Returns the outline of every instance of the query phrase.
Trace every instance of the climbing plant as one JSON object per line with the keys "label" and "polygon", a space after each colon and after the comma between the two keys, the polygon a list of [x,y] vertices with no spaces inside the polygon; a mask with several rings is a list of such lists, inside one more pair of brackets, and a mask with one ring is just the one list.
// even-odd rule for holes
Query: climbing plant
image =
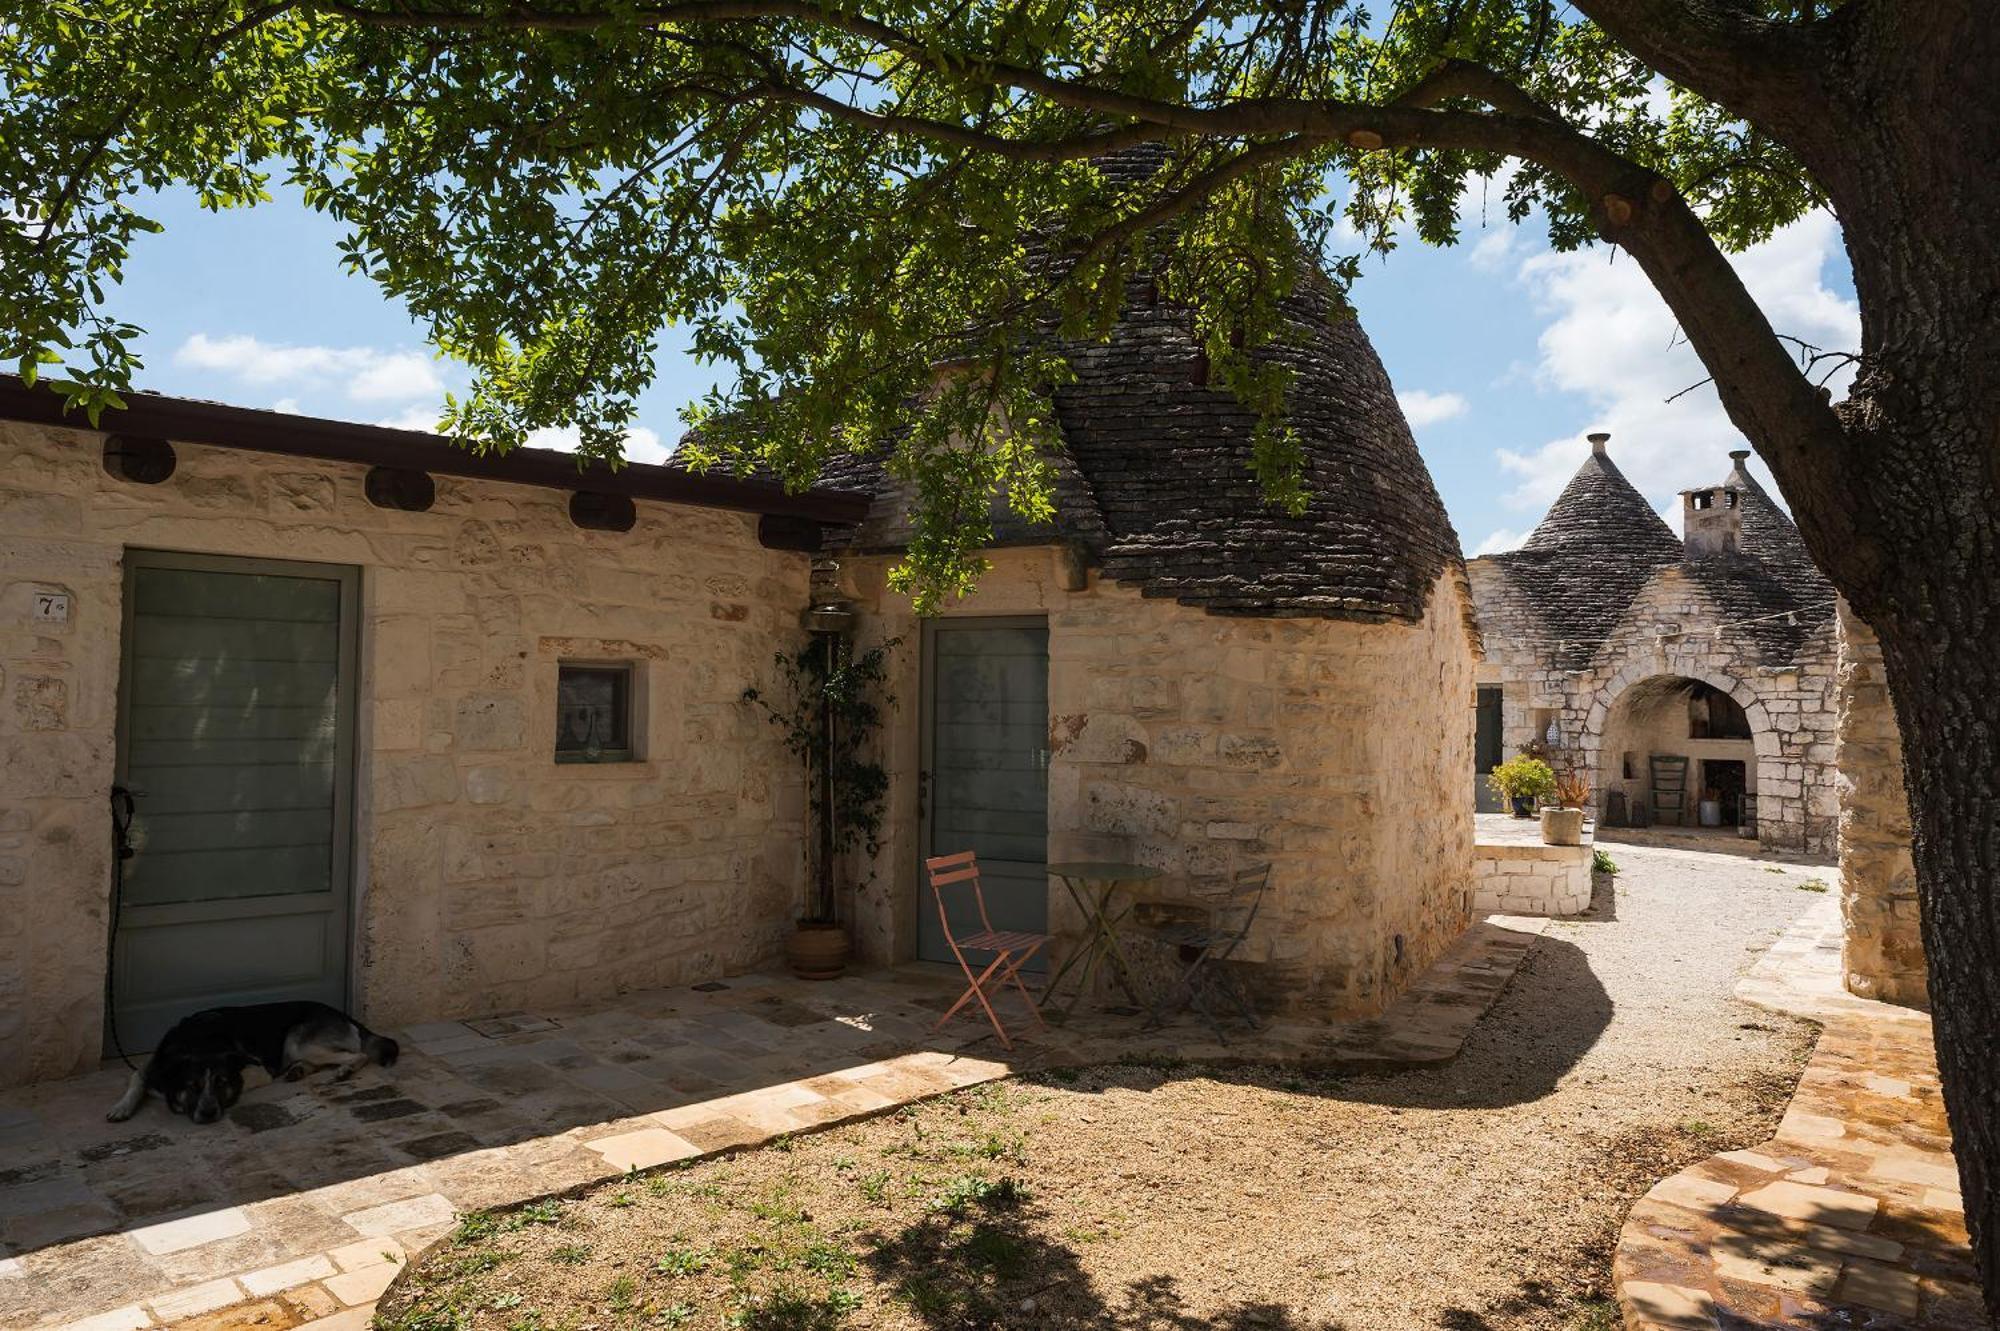
{"label": "climbing plant", "polygon": [[894,698],[887,690],[887,658],[902,639],[892,638],[857,655],[840,635],[824,634],[795,651],[774,654],[782,695],[776,702],[754,686],[744,689],[743,700],[758,707],[781,733],[787,750],[803,764],[813,822],[812,846],[816,848],[813,899],[804,918],[812,923],[832,923],[838,920],[838,884],[835,866],[842,855],[859,848],[872,860],[879,850],[889,775],[877,759],[874,739]]}

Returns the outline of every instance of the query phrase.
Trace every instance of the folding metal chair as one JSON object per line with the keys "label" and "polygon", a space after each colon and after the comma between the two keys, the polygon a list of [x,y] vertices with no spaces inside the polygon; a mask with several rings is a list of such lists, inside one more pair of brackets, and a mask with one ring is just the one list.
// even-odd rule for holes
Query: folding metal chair
{"label": "folding metal chair", "polygon": [[[1010,982],[1019,991],[1038,1028],[1047,1029],[1036,1002],[1020,979],[1020,968],[1051,940],[1047,934],[1013,931],[997,931],[992,928],[984,904],[975,852],[965,851],[926,859],[926,866],[946,940],[968,981],[968,988],[933,1027],[939,1030],[970,1001],[976,999],[991,1023],[1003,1048],[1011,1051],[1012,1042],[988,995],[988,981],[1000,986]],[[980,929],[960,937],[955,934],[946,898],[948,888],[960,892],[967,884],[976,909]],[[976,975],[968,951],[991,951],[993,959]]]}
{"label": "folding metal chair", "polygon": [[1265,863],[1235,872],[1225,896],[1212,910],[1211,919],[1205,924],[1164,925],[1153,932],[1162,942],[1177,946],[1186,965],[1178,984],[1179,996],[1171,1011],[1192,1004],[1225,1045],[1228,1039],[1218,1013],[1209,1005],[1208,998],[1219,992],[1235,1008],[1253,1032],[1263,1024],[1236,982],[1219,969],[1248,936],[1268,888],[1272,865]]}

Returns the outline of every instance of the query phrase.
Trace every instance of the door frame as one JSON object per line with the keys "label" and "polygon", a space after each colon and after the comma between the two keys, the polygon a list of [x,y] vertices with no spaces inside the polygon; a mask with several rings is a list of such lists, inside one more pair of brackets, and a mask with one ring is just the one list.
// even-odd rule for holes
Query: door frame
{"label": "door frame", "polygon": [[[353,967],[359,890],[355,880],[357,825],[355,805],[358,766],[357,723],[360,686],[360,567],[348,564],[178,551],[147,547],[126,547],[122,553],[119,662],[114,723],[115,749],[113,783],[123,787],[129,776],[131,683],[135,642],[136,584],[139,571],[148,568],[297,577],[338,583],[339,627],[336,667],[340,687],[336,699],[330,892],[337,894],[328,938],[337,940],[339,983],[344,1005],[351,1011],[356,982]],[[117,937],[123,906],[114,895],[108,913],[105,960],[107,979],[103,1042],[108,1056],[114,1045],[112,1027]],[[166,925],[200,919],[200,902],[146,907],[150,919]],[[306,912],[311,907],[301,905],[269,911],[273,915]]]}
{"label": "door frame", "polygon": [[[918,811],[915,909],[911,918],[913,954],[921,961],[922,920],[925,911],[935,909],[923,863],[931,854],[934,809],[936,631],[962,627],[970,629],[1032,628],[1048,632],[1049,618],[1046,613],[987,614],[958,614],[926,618],[921,621],[919,682]],[[1048,854],[1045,838],[1044,861]]]}

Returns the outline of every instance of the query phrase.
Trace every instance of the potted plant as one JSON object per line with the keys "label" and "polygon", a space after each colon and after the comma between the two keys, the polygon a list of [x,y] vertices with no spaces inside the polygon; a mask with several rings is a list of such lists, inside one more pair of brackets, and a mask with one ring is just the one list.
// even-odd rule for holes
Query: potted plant
{"label": "potted plant", "polygon": [[846,634],[830,619],[798,653],[777,652],[774,661],[786,685],[786,699],[776,705],[755,687],[744,689],[743,699],[760,707],[783,734],[786,749],[802,763],[809,793],[808,898],[786,949],[787,962],[802,979],[832,979],[843,973],[852,949],[847,923],[841,916],[841,864],[850,852],[860,848],[871,860],[878,851],[889,777],[872,755],[871,741],[893,699],[884,692],[887,655],[901,640],[893,639],[856,655]]}
{"label": "potted plant", "polygon": [[1582,775],[1573,769],[1567,769],[1555,778],[1553,788],[1540,814],[1542,838],[1545,844],[1569,846],[1581,844],[1583,822],[1589,797],[1588,785]]}
{"label": "potted plant", "polygon": [[1515,817],[1530,817],[1536,804],[1555,791],[1555,773],[1546,761],[1524,753],[1497,766],[1489,774],[1488,780],[1493,789],[1508,801]]}

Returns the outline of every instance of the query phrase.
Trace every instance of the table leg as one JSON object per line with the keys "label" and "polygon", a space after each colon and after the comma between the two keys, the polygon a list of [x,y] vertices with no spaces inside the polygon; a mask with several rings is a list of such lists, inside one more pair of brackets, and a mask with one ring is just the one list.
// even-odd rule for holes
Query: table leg
{"label": "table leg", "polygon": [[[1162,1024],[1155,1004],[1139,996],[1136,976],[1116,931],[1114,921],[1101,917],[1104,928],[1104,941],[1116,978],[1133,1005],[1146,1011],[1154,1024]],[[1131,913],[1131,907],[1117,918],[1121,920]]]}
{"label": "table leg", "polygon": [[[1047,983],[1043,991],[1041,1002],[1045,1007],[1053,999],[1062,981],[1079,961],[1084,961],[1096,951],[1097,942],[1094,927],[1078,949],[1067,956]],[[1090,904],[1069,878],[1058,875],[1077,906],[1085,914],[1087,924],[1094,924],[1095,914]],[[1090,967],[1086,964],[1083,974],[1079,977],[1078,992],[1083,991]],[[1075,995],[1063,1010],[1065,1019],[1074,1007]]]}

